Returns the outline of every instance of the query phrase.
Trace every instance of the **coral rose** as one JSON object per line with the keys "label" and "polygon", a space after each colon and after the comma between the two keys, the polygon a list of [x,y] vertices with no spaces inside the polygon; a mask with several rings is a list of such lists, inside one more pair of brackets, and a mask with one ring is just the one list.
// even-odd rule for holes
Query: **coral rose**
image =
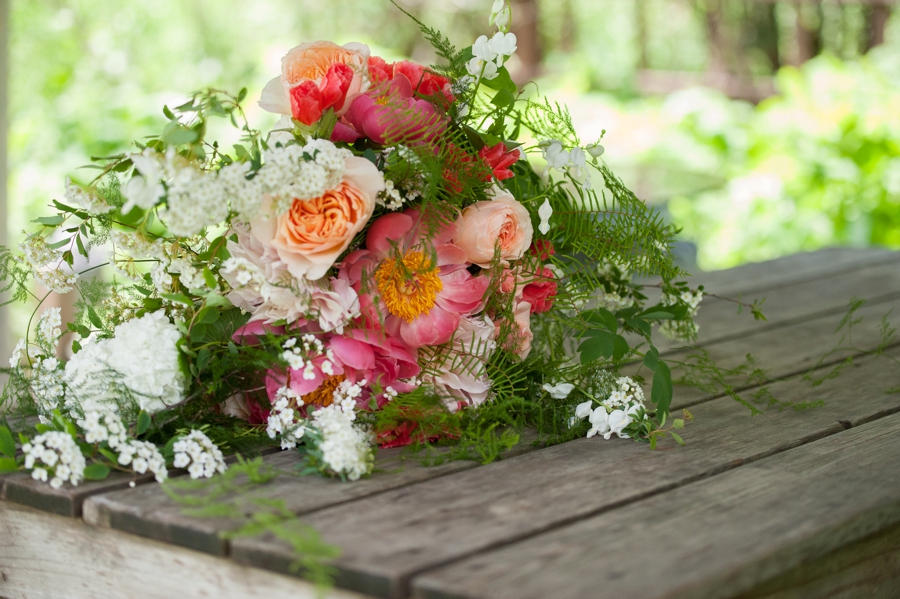
{"label": "coral rose", "polygon": [[[346,112],[354,98],[368,89],[369,84],[367,63],[370,52],[366,44],[350,43],[340,46],[328,41],[317,41],[303,44],[292,49],[282,59],[282,73],[267,84],[263,90],[259,104],[266,111],[289,115],[309,125],[320,117],[323,110],[333,107],[338,117]],[[307,122],[317,111],[319,115]]]}
{"label": "coral rose", "polygon": [[526,208],[507,191],[495,187],[493,200],[477,202],[464,210],[456,223],[457,232],[452,241],[466,252],[468,261],[485,268],[490,266],[495,254],[495,248],[499,248],[499,254],[502,266],[508,266],[508,261],[520,259],[532,243],[533,229],[530,216]]}
{"label": "coral rose", "polygon": [[302,279],[316,280],[324,276],[339,256],[349,245],[354,237],[367,223],[375,207],[375,197],[384,187],[384,179],[380,172],[369,160],[357,157],[347,157],[343,179],[338,187],[327,192],[320,197],[307,200],[295,199],[290,209],[276,218],[266,216],[266,202],[260,215],[250,222],[251,233],[264,248],[273,248],[292,276]]}
{"label": "coral rose", "polygon": [[544,267],[541,272],[536,274],[533,280],[529,281],[524,287],[522,293],[524,301],[531,303],[531,313],[542,313],[550,310],[557,292],[557,285],[556,278],[553,272],[550,268]]}

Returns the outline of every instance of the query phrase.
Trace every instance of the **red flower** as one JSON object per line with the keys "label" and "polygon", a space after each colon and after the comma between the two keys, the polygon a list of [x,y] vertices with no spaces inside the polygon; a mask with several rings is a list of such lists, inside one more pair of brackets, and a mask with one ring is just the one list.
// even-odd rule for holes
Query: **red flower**
{"label": "red flower", "polygon": [[393,64],[387,63],[383,58],[375,56],[370,56],[368,59],[368,63],[370,79],[373,85],[387,81],[390,81],[393,77]]}
{"label": "red flower", "polygon": [[494,177],[498,180],[510,179],[515,174],[508,168],[513,164],[521,157],[521,151],[517,148],[511,151],[507,151],[504,144],[501,142],[492,147],[484,146],[477,154],[492,171]]}
{"label": "red flower", "polygon": [[343,107],[350,86],[354,76],[353,69],[345,64],[337,63],[331,65],[319,84],[312,80],[305,80],[290,90],[291,109],[293,118],[307,125],[311,125],[319,120],[326,109],[333,108],[337,111]]}
{"label": "red flower", "polygon": [[523,288],[523,301],[531,303],[531,313],[541,313],[550,310],[557,292],[557,284],[553,271],[549,268],[544,267],[541,272],[536,275],[534,279]]}
{"label": "red flower", "polygon": [[555,255],[555,251],[552,242],[546,239],[538,239],[534,241],[529,249],[529,253],[538,257],[539,260],[543,262],[550,256]]}
{"label": "red flower", "polygon": [[401,61],[394,63],[388,63],[382,58],[372,55],[368,60],[369,73],[372,83],[376,84],[392,80],[396,74],[403,74],[410,82],[413,87],[413,92],[427,98],[435,100],[439,93],[445,102],[437,102],[445,108],[451,104],[455,99],[450,90],[450,82],[448,78],[439,75],[416,63],[408,61]]}

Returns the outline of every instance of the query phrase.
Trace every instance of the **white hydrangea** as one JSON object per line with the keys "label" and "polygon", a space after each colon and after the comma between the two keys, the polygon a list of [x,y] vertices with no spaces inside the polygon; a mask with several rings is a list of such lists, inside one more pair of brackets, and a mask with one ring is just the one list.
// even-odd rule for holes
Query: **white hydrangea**
{"label": "white hydrangea", "polygon": [[177,468],[187,468],[189,474],[192,479],[204,478],[210,478],[216,473],[224,473],[227,469],[222,452],[202,431],[194,429],[186,436],[180,437],[173,445],[174,457],[173,466]]}
{"label": "white hydrangea", "polygon": [[25,458],[24,467],[32,471],[32,478],[39,481],[46,482],[50,477],[50,485],[54,488],[60,488],[64,482],[69,482],[76,487],[83,478],[86,465],[85,459],[73,437],[67,433],[58,431],[49,431],[36,437],[29,443],[23,444],[22,449]]}
{"label": "white hydrangea", "polygon": [[130,466],[133,471],[139,474],[143,474],[149,471],[155,475],[155,480],[160,483],[164,482],[168,477],[165,459],[154,444],[146,441],[131,439],[126,443],[118,446],[118,463],[123,466]]}
{"label": "white hydrangea", "polygon": [[[80,404],[90,398],[102,401],[114,401],[120,393],[116,389],[117,385],[126,387],[133,393],[141,408],[151,414],[181,401],[184,389],[184,376],[179,365],[179,353],[176,345],[182,335],[163,312],[153,312],[116,326],[113,339],[89,339],[65,366],[65,378],[70,390],[71,400]],[[115,381],[110,381],[111,375],[117,375]]]}
{"label": "white hydrangea", "polygon": [[69,205],[80,208],[92,214],[103,214],[115,209],[110,205],[104,200],[95,194],[91,193],[72,183],[71,179],[67,176],[66,181],[66,186],[65,199]]}
{"label": "white hydrangea", "polygon": [[36,234],[27,238],[19,247],[23,254],[25,263],[30,267],[36,279],[47,288],[57,293],[63,294],[67,293],[73,289],[78,277],[77,273],[66,271],[67,266],[62,259],[62,252],[57,249],[50,248],[45,238],[40,235]]}

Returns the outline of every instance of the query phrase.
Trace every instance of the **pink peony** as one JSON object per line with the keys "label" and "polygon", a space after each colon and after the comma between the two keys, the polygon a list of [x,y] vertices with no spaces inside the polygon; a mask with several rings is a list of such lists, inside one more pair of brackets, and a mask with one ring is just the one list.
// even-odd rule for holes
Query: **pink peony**
{"label": "pink peony", "polygon": [[544,267],[539,274],[535,275],[534,279],[527,283],[524,287],[522,292],[524,301],[531,303],[531,313],[542,313],[550,310],[557,292],[557,284],[555,275],[551,269]]}
{"label": "pink peony", "polygon": [[[405,393],[413,390],[415,386],[402,380],[417,376],[420,371],[415,350],[408,347],[401,341],[374,330],[357,329],[346,332],[344,336],[332,338],[330,346],[335,357],[342,362],[345,377],[353,382],[367,381],[367,388],[378,390],[376,401],[378,407],[382,407],[390,398],[383,393],[390,387],[395,393]],[[366,408],[371,398],[370,391],[366,390],[360,400]]]}
{"label": "pink peony", "polygon": [[[439,374],[428,374],[423,377],[423,381],[431,384],[438,393],[444,397],[445,404],[452,413],[465,406],[477,406],[486,401],[490,393],[491,383],[487,375],[486,363],[496,346],[494,339],[495,326],[487,316],[461,317],[459,327],[452,338],[452,354],[465,356],[461,360],[452,359],[442,362]],[[452,370],[448,369],[452,365],[456,367]]]}
{"label": "pink peony", "polygon": [[368,92],[357,97],[351,105],[343,120],[348,125],[362,137],[366,137],[379,144],[410,143],[422,140],[430,140],[444,131],[446,124],[445,119],[431,103],[426,100],[415,98],[410,80],[403,73],[397,73],[390,82],[383,83]]}
{"label": "pink peony", "polygon": [[339,277],[349,281],[360,294],[362,314],[369,324],[382,322],[389,335],[402,339],[404,343],[414,348],[426,345],[439,345],[448,341],[459,326],[460,317],[481,310],[484,295],[490,282],[488,277],[473,277],[466,269],[468,265],[464,252],[449,240],[455,233],[455,225],[444,226],[429,236],[417,210],[408,210],[403,213],[393,213],[382,216],[372,224],[367,234],[366,249],[351,252],[341,266]]}

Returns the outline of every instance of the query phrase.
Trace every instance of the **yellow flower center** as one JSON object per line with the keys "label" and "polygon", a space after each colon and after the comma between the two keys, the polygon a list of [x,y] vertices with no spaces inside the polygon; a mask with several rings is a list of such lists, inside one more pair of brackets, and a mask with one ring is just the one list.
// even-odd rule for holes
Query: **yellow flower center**
{"label": "yellow flower center", "polygon": [[387,259],[379,266],[375,276],[377,286],[389,312],[410,322],[420,315],[429,312],[434,305],[437,294],[442,290],[442,283],[438,275],[438,269],[423,252],[410,250],[400,259]]}
{"label": "yellow flower center", "polygon": [[318,407],[326,407],[332,404],[334,399],[334,392],[345,379],[344,375],[336,375],[326,378],[320,386],[315,390],[302,396],[304,405],[308,405],[312,404]]}

